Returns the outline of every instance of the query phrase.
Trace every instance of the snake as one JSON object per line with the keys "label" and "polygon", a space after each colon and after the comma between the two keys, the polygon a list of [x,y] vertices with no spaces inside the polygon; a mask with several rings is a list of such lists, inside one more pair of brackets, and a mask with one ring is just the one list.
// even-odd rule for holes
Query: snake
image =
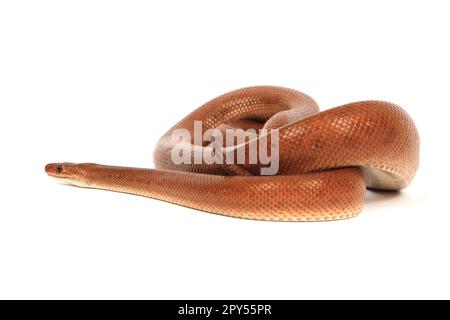
{"label": "snake", "polygon": [[[320,111],[317,103],[310,96],[293,89],[276,86],[255,86],[238,89],[224,94],[207,102],[189,114],[160,138],[154,152],[154,169],[103,165],[92,163],[72,163],[68,162],[50,163],[45,166],[46,173],[60,182],[80,187],[100,189],[144,196],[211,213],[246,219],[277,221],[320,221],[346,219],[356,216],[362,211],[367,189],[397,191],[408,186],[414,178],[419,165],[419,135],[414,122],[404,109],[394,103],[376,100],[354,102]],[[263,175],[262,170],[269,165],[258,156],[251,162],[249,156],[240,162],[207,161],[173,162],[174,150],[193,154],[197,152],[213,152],[215,159],[230,155],[232,160],[236,160],[238,151],[247,156],[255,144],[262,148],[264,141],[268,154],[277,155],[277,172]],[[233,140],[231,144],[221,146],[221,142],[195,139],[196,122],[201,124],[201,134],[213,129],[220,133],[233,132],[252,132],[243,140]],[[183,141],[174,138],[174,133],[181,131],[191,134]]]}

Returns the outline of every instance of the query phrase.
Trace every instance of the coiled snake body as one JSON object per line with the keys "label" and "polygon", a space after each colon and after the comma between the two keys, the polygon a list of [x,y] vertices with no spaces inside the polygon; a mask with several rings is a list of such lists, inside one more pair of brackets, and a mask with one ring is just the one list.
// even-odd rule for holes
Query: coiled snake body
{"label": "coiled snake body", "polygon": [[[303,93],[282,87],[262,86],[241,89],[227,93],[203,105],[178,123],[161,138],[154,153],[155,169],[126,168],[91,164],[53,163],[46,166],[46,172],[59,180],[77,186],[110,190],[146,196],[209,212],[249,219],[291,221],[314,221],[340,219],[352,217],[361,212],[366,188],[386,190],[398,190],[407,186],[414,177],[419,161],[419,137],[413,121],[403,109],[391,103],[380,101],[370,101],[356,102],[321,112],[313,99]],[[172,160],[172,151],[178,142],[171,138],[175,129],[185,129],[194,135],[194,123],[202,120],[203,130],[216,128],[220,130],[233,128],[278,130],[279,167],[276,175],[261,176],[260,171],[264,166],[258,158],[256,163],[227,164],[187,163],[175,164]],[[247,151],[252,141],[248,140],[224,149],[228,152]],[[191,147],[203,149],[208,148],[207,144],[201,143]],[[263,139],[261,134],[254,139]]]}

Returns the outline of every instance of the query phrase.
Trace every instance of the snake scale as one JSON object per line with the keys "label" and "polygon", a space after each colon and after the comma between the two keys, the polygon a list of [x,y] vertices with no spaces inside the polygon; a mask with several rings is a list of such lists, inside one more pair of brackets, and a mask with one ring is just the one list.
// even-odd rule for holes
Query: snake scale
{"label": "snake scale", "polygon": [[[403,109],[392,103],[381,101],[367,101],[355,102],[320,112],[317,103],[307,95],[292,89],[272,86],[259,86],[240,89],[227,93],[208,102],[194,111],[174,126],[159,140],[154,153],[155,169],[107,166],[90,163],[52,163],[45,166],[48,175],[71,185],[115,191],[145,196],[208,212],[247,219],[289,221],[317,221],[343,219],[355,216],[362,210],[366,188],[378,190],[399,190],[408,186],[417,171],[419,160],[419,136],[413,121]],[[243,163],[174,163],[172,151],[179,141],[173,139],[174,130],[183,129],[195,136],[194,121],[202,121],[202,133],[209,129],[215,129],[223,132],[230,130],[266,129],[267,134],[260,134],[217,150],[235,155],[240,150],[247,154],[251,145],[264,137],[267,145],[272,146],[272,132],[278,131],[278,169],[275,175],[261,175],[261,169],[267,165],[259,159],[252,163],[248,159]],[[193,139],[184,143],[193,150],[201,151],[210,147],[211,141],[198,143]]]}

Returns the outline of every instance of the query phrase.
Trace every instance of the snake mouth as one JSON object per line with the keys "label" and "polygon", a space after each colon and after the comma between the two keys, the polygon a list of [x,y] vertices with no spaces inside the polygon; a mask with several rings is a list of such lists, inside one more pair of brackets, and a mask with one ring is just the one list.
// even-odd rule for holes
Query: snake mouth
{"label": "snake mouth", "polygon": [[58,177],[63,168],[61,163],[50,163],[45,166],[45,171],[47,174],[48,175],[52,177]]}

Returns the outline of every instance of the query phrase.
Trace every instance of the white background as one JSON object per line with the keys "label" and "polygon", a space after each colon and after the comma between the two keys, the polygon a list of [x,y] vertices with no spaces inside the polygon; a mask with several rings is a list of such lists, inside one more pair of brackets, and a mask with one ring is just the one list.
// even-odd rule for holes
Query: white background
{"label": "white background", "polygon": [[[191,1],[1,1],[0,6],[0,132],[1,136],[0,265],[0,298],[372,298],[450,298],[450,211],[448,207],[448,164],[450,48],[448,38],[450,25],[448,1]],[[421,136],[421,166],[413,184],[399,195],[368,193],[364,211],[355,219],[329,223],[278,223],[247,221],[208,214],[141,197],[61,186],[45,176],[44,165],[49,162],[67,161],[150,167],[153,148],[161,134],[192,110],[213,97],[233,89],[262,83],[291,87],[312,95],[324,109],[357,100],[382,99],[402,105],[415,120]]]}

